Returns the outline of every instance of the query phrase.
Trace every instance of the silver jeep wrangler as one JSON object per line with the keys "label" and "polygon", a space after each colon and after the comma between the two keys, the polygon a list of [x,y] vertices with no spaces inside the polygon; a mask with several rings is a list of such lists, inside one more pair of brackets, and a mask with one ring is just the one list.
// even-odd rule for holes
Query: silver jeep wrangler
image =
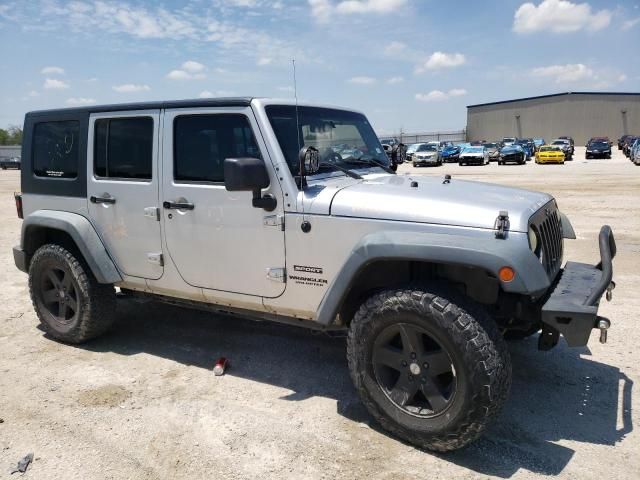
{"label": "silver jeep wrangler", "polygon": [[592,329],[599,328],[604,342],[610,321],[597,315],[600,298],[611,293],[615,243],[610,227],[602,226],[599,241],[601,259],[596,266],[563,261],[563,239],[576,237],[570,223],[547,194],[444,177],[397,175],[390,169],[390,161],[364,114],[348,110],[251,98],[232,98],[101,106],[27,113],[24,128],[22,192],[15,197],[19,215],[24,218],[20,246],[13,249],[16,266],[28,274],[33,306],[46,332],[63,342],[85,342],[107,331],[115,319],[117,286],[124,296],[138,295],[187,306],[322,329],[348,331],[347,358],[354,385],[371,415],[388,431],[420,447],[440,451],[458,449],[479,437],[507,399],[511,381],[511,367],[504,336],[523,337],[540,331],[539,348],[550,349],[562,334],[569,346],[586,345]]}

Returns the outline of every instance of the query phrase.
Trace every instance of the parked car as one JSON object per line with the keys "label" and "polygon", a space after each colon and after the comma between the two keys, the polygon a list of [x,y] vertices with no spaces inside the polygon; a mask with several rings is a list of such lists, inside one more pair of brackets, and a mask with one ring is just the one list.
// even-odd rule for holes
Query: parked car
{"label": "parked car", "polygon": [[555,145],[543,145],[538,150],[535,155],[535,163],[540,164],[548,164],[552,163],[559,164],[564,164],[565,160],[565,155],[563,151],[559,146]]}
{"label": "parked car", "polygon": [[458,162],[459,155],[461,150],[459,146],[455,145],[449,145],[451,146],[444,147],[441,152],[441,157],[443,162],[446,163]]}
{"label": "parked car", "polygon": [[640,138],[640,137],[630,135],[626,138],[625,139],[623,145],[623,152],[626,157],[630,157],[630,149],[633,144],[637,138]]}
{"label": "parked car", "polygon": [[501,142],[503,146],[510,145],[516,143],[518,139],[515,137],[504,137]]}
{"label": "parked car", "polygon": [[517,145],[521,146],[524,151],[525,151],[526,157],[526,161],[530,161],[534,154],[535,153],[533,144],[532,140],[531,142],[527,139],[519,139],[514,143]]}
{"label": "parked car", "polygon": [[570,152],[572,158],[575,152],[575,143],[572,137],[566,136],[561,136],[557,138],[560,139],[569,141],[570,147]]}
{"label": "parked car", "polygon": [[640,165],[640,139],[638,139],[632,148],[630,158],[635,165]]}
{"label": "parked car", "polygon": [[626,135],[622,135],[617,141],[618,150],[622,150],[623,145],[627,137],[629,137],[633,135],[624,134]]}
{"label": "parked car", "polygon": [[458,162],[460,166],[465,165],[485,165],[489,164],[489,155],[487,150],[484,146],[480,145],[481,146],[473,146],[465,147],[461,152],[459,156]]}
{"label": "parked car", "polygon": [[514,163],[522,165],[526,164],[526,152],[522,146],[514,143],[515,144],[504,145],[500,151],[500,157],[498,161],[498,165],[505,165],[508,163]]}
{"label": "parked car", "polygon": [[0,159],[0,168],[3,170],[9,169],[11,168],[20,170],[21,168],[21,161],[20,157],[5,157]]}
{"label": "parked car", "polygon": [[426,143],[419,146],[417,150],[413,153],[412,158],[412,164],[414,167],[423,166],[442,166],[442,160],[438,146],[430,143]]}
{"label": "parked car", "polygon": [[417,150],[420,145],[423,145],[423,143],[415,143],[408,145],[406,151],[407,161],[411,161],[413,153]]}
{"label": "parked car", "polygon": [[560,139],[560,138],[553,141],[551,145],[557,146],[561,148],[565,156],[564,160],[567,161],[572,160],[573,154],[573,149],[568,139]]}
{"label": "parked car", "polygon": [[[563,244],[576,236],[569,220],[550,194],[453,178],[395,176],[367,117],[356,111],[259,98],[216,98],[29,112],[24,122],[22,194],[15,197],[17,216],[23,218],[20,242],[12,251],[15,267],[28,274],[28,289],[41,330],[64,344],[81,344],[106,333],[117,319],[117,304],[139,298],[226,314],[231,323],[234,316],[344,333],[349,374],[365,407],[382,428],[417,447],[441,451],[460,449],[480,437],[502,408],[510,392],[512,366],[503,334],[541,332],[537,348],[549,351],[563,335],[569,347],[586,347],[592,330],[599,329],[603,343],[610,321],[597,315],[602,296],[611,294],[615,241],[610,227],[603,226],[598,237],[601,258],[594,265],[565,261]],[[351,163],[331,149],[334,143],[367,153]],[[238,359],[256,354],[252,340],[232,342]],[[543,367],[533,360],[522,367],[547,379],[552,360],[546,356]],[[328,374],[340,366],[328,354],[314,357],[325,362]],[[234,334],[250,336],[253,329],[242,324]],[[244,382],[242,395],[251,396],[251,382]],[[305,375],[304,369],[291,369],[286,376]],[[69,354],[64,362],[81,362],[77,355]],[[536,403],[540,389],[524,400]],[[131,356],[131,369],[141,358]]]}
{"label": "parked car", "polygon": [[545,140],[542,138],[541,138],[538,137],[533,139],[534,144],[535,148],[535,151],[538,151],[541,146],[546,144]]}
{"label": "parked car", "polygon": [[497,143],[488,142],[483,144],[483,146],[487,149],[489,156],[489,160],[492,161],[498,161],[500,156],[500,145]]}
{"label": "parked car", "polygon": [[606,158],[610,159],[612,154],[611,150],[611,146],[609,142],[605,140],[592,140],[586,145],[585,156],[586,159],[595,158]]}

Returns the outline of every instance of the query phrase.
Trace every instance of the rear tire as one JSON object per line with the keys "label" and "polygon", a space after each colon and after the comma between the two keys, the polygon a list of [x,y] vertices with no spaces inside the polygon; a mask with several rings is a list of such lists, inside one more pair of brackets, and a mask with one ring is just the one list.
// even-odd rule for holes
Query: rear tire
{"label": "rear tire", "polygon": [[29,288],[34,309],[44,330],[53,337],[64,342],[76,344],[98,337],[110,328],[115,318],[116,302],[115,290],[113,286],[98,283],[85,263],[64,247],[54,244],[46,244],[36,251],[30,263],[29,272]]}
{"label": "rear tire", "polygon": [[511,383],[511,362],[505,343],[495,324],[479,306],[451,289],[434,285],[427,288],[407,288],[383,291],[370,297],[360,308],[351,323],[347,343],[347,356],[351,377],[364,404],[372,416],[389,432],[419,447],[442,452],[461,448],[478,438],[492,419],[499,413],[508,395]]}

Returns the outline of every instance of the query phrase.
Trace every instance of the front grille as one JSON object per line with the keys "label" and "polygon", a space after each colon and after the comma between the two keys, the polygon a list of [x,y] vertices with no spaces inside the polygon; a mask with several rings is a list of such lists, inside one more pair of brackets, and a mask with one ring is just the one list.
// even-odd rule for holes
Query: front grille
{"label": "front grille", "polygon": [[560,216],[555,202],[551,202],[536,213],[531,219],[531,224],[537,232],[539,243],[538,251],[536,253],[548,276],[550,279],[554,279],[561,267],[563,256],[563,234]]}

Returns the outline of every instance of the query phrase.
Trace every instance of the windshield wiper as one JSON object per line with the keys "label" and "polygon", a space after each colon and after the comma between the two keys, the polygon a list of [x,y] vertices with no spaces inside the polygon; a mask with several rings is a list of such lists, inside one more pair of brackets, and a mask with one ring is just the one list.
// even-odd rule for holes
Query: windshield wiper
{"label": "windshield wiper", "polygon": [[333,163],[327,162],[320,162],[318,167],[329,167],[340,171],[344,173],[350,177],[356,179],[362,179],[363,177],[349,169],[345,168]]}
{"label": "windshield wiper", "polygon": [[392,174],[396,174],[393,170],[382,163],[378,161],[373,158],[364,158],[350,158],[341,160],[345,163],[352,164],[362,164],[373,165],[377,166],[381,168],[386,172]]}

